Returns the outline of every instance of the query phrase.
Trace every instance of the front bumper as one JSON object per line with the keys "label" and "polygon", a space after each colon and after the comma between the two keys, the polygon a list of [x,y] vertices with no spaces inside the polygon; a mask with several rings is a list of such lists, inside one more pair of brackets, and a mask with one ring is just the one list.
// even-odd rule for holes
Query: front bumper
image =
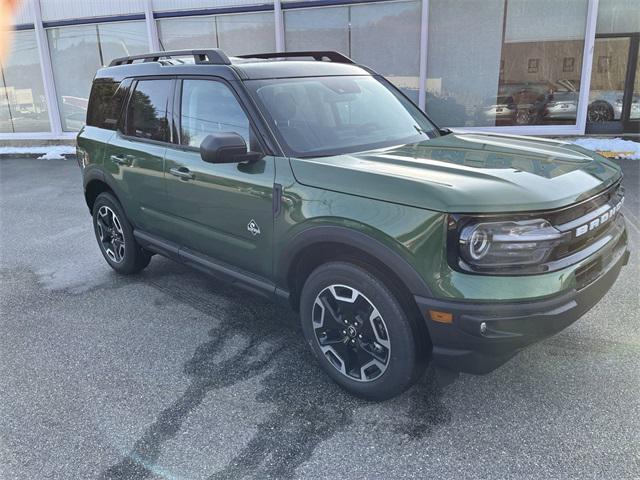
{"label": "front bumper", "polygon": [[[607,292],[615,282],[623,266],[627,264],[630,253],[625,247],[615,253],[596,279],[582,288],[574,289],[553,297],[534,301],[502,303],[472,303],[416,297],[416,301],[425,318],[433,346],[432,359],[433,365],[452,371],[479,374],[489,373],[504,363],[525,347],[559,332],[577,320],[597,303]],[[453,313],[453,323],[434,322],[430,317],[429,310]],[[485,327],[481,333],[481,326],[484,322]]]}

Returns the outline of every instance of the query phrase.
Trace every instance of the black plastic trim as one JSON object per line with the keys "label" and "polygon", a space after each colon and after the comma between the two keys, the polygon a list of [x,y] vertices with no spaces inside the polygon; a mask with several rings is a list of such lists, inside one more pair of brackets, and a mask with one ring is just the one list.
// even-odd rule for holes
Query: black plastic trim
{"label": "black plastic trim", "polygon": [[277,59],[310,57],[317,61],[324,61],[325,58],[332,62],[351,64],[356,64],[353,60],[345,55],[335,51],[289,51],[285,52],[277,52],[261,53],[241,55],[236,56],[237,58],[250,59],[256,58],[257,59]]}
{"label": "black plastic trim", "polygon": [[141,60],[144,62],[155,62],[165,58],[192,56],[196,65],[230,65],[231,62],[225,53],[219,49],[202,49],[198,50],[181,50],[154,52],[117,58],[111,61],[109,67],[131,64],[137,60]]}
{"label": "black plastic trim", "polygon": [[281,255],[277,262],[275,276],[277,285],[282,286],[286,288],[288,275],[293,261],[302,250],[315,244],[330,243],[338,243],[361,250],[381,261],[403,281],[412,294],[428,297],[432,296],[429,287],[416,270],[400,255],[379,241],[364,233],[344,227],[334,226],[315,226],[307,229],[298,234],[280,249]]}
{"label": "black plastic trim", "polygon": [[242,270],[203,254],[135,228],[134,235],[141,246],[154,252],[187,265],[212,276],[227,281],[244,289],[272,299],[288,300],[288,291],[281,289],[276,290],[275,284],[264,278]]}

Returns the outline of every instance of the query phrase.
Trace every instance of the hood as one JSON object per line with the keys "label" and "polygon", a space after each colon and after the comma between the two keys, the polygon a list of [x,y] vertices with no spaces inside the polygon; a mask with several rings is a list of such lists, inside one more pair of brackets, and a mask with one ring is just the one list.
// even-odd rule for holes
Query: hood
{"label": "hood", "polygon": [[450,213],[488,213],[544,210],[563,207],[590,197],[616,182],[622,176],[619,167],[598,154],[569,143],[550,140],[506,135],[463,133],[453,133],[419,143],[359,153],[309,159],[291,158],[291,164],[296,180],[302,184],[349,194]]}

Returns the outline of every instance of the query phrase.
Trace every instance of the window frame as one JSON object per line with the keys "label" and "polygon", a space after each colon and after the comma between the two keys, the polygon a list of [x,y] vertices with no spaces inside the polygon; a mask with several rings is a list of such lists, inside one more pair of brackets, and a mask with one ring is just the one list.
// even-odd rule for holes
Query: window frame
{"label": "window frame", "polygon": [[[129,80],[128,90],[121,115],[118,124],[117,133],[122,137],[129,140],[152,144],[165,146],[173,144],[174,139],[173,114],[173,103],[171,100],[175,97],[176,84],[176,80],[175,76],[147,76],[133,77],[122,81]],[[129,125],[129,108],[133,94],[139,82],[149,80],[164,80],[170,82],[167,105],[167,119],[169,123],[169,138],[165,140],[148,139],[135,136],[127,133]]]}
{"label": "window frame", "polygon": [[[181,128],[182,102],[183,84],[184,80],[195,80],[212,81],[224,84],[232,93],[248,119],[250,131],[254,134],[263,154],[268,155],[273,155],[277,150],[273,148],[272,134],[270,132],[265,135],[264,121],[261,117],[261,113],[251,102],[251,98],[245,93],[243,88],[235,88],[236,82],[230,82],[221,77],[210,75],[179,75],[175,77],[175,83],[172,113],[174,140],[171,147],[186,151],[200,152],[199,147],[190,146],[181,144]],[[247,145],[250,152],[251,145]],[[281,152],[279,156],[283,156]]]}

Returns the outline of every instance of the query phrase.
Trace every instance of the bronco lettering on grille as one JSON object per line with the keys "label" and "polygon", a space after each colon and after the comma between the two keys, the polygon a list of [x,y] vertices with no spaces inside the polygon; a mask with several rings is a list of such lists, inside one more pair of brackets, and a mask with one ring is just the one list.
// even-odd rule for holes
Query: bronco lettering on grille
{"label": "bronco lettering on grille", "polygon": [[611,206],[605,213],[598,217],[585,224],[580,226],[575,229],[575,237],[579,237],[590,231],[592,231],[606,223],[609,220],[613,219],[622,207],[624,201],[623,197],[615,206]]}

